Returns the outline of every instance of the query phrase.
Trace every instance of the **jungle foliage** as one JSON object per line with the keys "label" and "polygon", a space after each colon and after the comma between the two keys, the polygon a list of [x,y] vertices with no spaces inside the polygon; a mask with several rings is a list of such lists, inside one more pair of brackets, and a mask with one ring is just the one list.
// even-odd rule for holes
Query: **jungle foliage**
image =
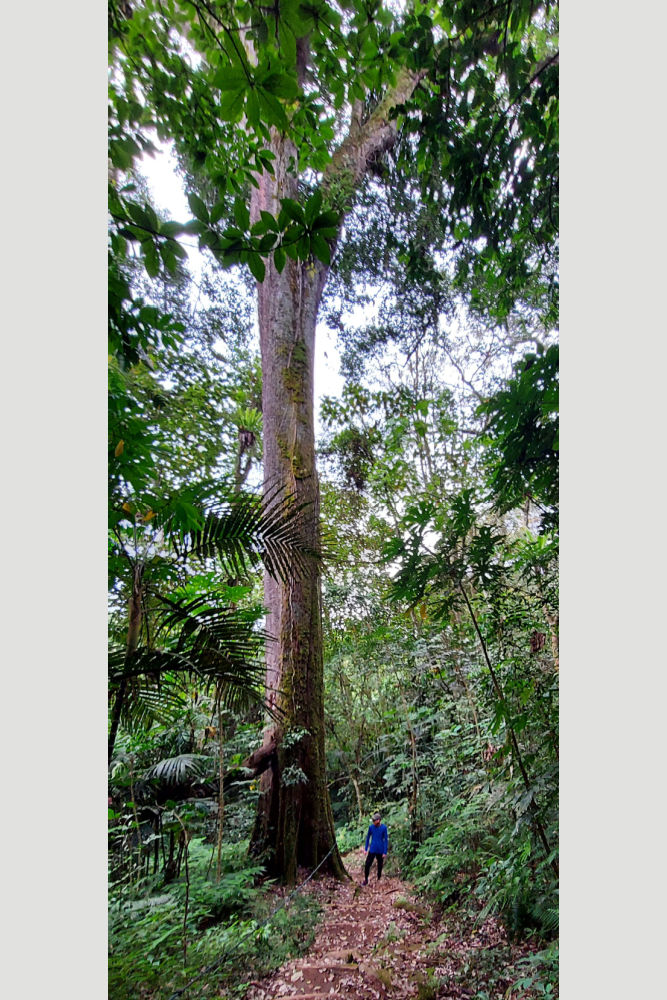
{"label": "jungle foliage", "polygon": [[[523,996],[553,995],[558,931],[558,685],[557,6],[521,0],[499,5],[453,0],[435,4],[282,2],[270,10],[252,3],[110,2],[109,363],[109,831],[111,997],[167,996],[215,963],[215,978],[199,980],[200,996],[234,989],[308,946],[315,916],[304,901],[276,914],[262,862],[246,854],[256,814],[265,701],[263,571],[283,579],[322,557],[300,543],[298,506],[280,494],[261,493],[262,375],[253,329],[254,283],[291,260],[331,268],[320,315],[338,334],[345,387],[340,397],[321,400],[318,450],[324,539],[323,602],[327,777],[340,850],[359,847],[371,812],[381,807],[391,834],[390,863],[439,905],[476,920],[497,913],[512,938],[533,937],[539,957],[523,974]],[[353,192],[323,184],[345,127],[367,125],[403,72],[419,77],[412,92],[386,114],[397,136]],[[175,143],[193,218],[175,222],[152,203],[140,171],[157,138]],[[249,196],[261,172],[272,172],[270,137],[288,133],[298,147],[299,195],[250,224]],[[193,239],[209,258],[198,280],[190,273],[186,246]],[[311,72],[305,83],[298,74],[299,40],[308,36]],[[467,985],[483,1000],[487,987],[471,968]]]}

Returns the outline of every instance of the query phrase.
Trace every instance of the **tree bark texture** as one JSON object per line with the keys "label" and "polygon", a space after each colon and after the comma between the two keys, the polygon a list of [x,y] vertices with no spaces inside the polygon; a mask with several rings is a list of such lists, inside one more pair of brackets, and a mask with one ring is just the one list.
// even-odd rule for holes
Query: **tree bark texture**
{"label": "tree bark texture", "polygon": [[[280,722],[265,730],[264,750],[274,742],[277,748],[260,780],[260,800],[250,851],[265,856],[270,872],[289,884],[296,880],[297,866],[316,867],[331,850],[325,869],[339,877],[347,877],[336,843],[325,765],[324,698],[320,567],[314,560],[307,574],[282,583],[265,575],[265,602],[267,609],[266,689],[269,703],[281,712]],[[262,364],[265,489],[275,490],[277,484],[300,505],[305,504],[301,519],[303,541],[309,548],[320,549],[319,490],[315,456],[314,413],[314,357],[317,314],[329,268],[318,260],[294,261],[288,257],[280,275],[272,259],[267,260],[264,282],[258,283],[258,316]],[[320,182],[326,205],[344,214],[351,206],[370,164],[395,142],[396,124],[388,118],[391,107],[406,100],[419,80],[418,74],[403,70],[395,85],[365,124],[354,118],[349,133],[340,145]],[[250,201],[251,224],[265,211],[278,216],[281,198],[299,199],[297,172],[298,152],[291,138],[274,130],[271,145],[274,174],[262,173]],[[307,46],[299,46],[299,60],[307,59]]]}
{"label": "tree bark texture", "polygon": [[[334,847],[325,868],[340,878],[346,875],[336,844],[325,770],[324,697],[320,568],[314,559],[305,575],[294,575],[284,583],[265,575],[266,628],[269,636],[266,655],[268,702],[281,713],[280,722],[265,731],[265,748],[275,741],[276,751],[260,780],[261,799],[251,845],[254,853],[265,853],[270,872],[289,883],[295,882],[298,864],[314,868]],[[272,260],[267,261],[266,277],[258,287],[258,311],[263,377],[264,473],[266,489],[274,489],[279,482],[286,495],[292,495],[297,506],[306,505],[301,515],[301,538],[308,547],[320,550],[319,493],[315,456],[313,383],[316,316],[327,272],[323,264],[289,260],[280,275]],[[275,177],[263,173],[251,204],[251,220],[256,221],[262,209],[278,215],[281,197],[297,198],[297,179],[287,169],[297,150],[287,137],[275,135],[273,141]]]}

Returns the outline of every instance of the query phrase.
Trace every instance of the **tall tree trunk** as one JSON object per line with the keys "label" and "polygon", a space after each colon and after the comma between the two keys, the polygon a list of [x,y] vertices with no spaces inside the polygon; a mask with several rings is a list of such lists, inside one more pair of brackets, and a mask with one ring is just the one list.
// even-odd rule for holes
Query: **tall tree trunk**
{"label": "tall tree trunk", "polygon": [[[324,696],[320,570],[314,560],[306,574],[281,583],[265,575],[266,628],[273,641],[267,642],[267,700],[282,712],[280,723],[265,730],[264,747],[275,741],[276,751],[260,780],[260,803],[251,842],[251,852],[265,854],[270,872],[290,884],[296,879],[297,865],[316,866],[328,855],[325,869],[342,878],[347,876],[336,843],[325,769]],[[315,458],[314,415],[314,357],[317,314],[329,268],[320,261],[293,261],[289,256],[280,275],[271,257],[267,262],[265,279],[258,286],[258,316],[263,376],[264,478],[267,490],[279,485],[300,504],[307,504],[301,516],[302,539],[309,547],[320,549],[319,490]],[[405,101],[419,80],[419,74],[402,69],[393,88],[363,125],[354,119],[348,135],[336,151],[321,181],[325,203],[341,213],[349,210],[370,163],[393,145],[397,129],[389,114],[392,107]],[[273,174],[261,173],[251,198],[250,214],[253,225],[262,210],[278,216],[281,198],[299,199],[297,172],[298,150],[290,137],[272,130]],[[302,38],[297,45],[297,62],[301,83],[308,58],[308,41]]]}
{"label": "tall tree trunk", "polygon": [[[265,746],[276,740],[277,752],[270,768],[263,773],[260,783],[262,795],[252,840],[252,851],[266,853],[270,871],[290,884],[296,879],[297,865],[315,866],[334,848],[325,868],[341,878],[346,875],[336,844],[325,767],[323,667],[320,569],[313,559],[306,575],[279,582],[265,575],[268,643],[266,656],[268,701],[282,713],[280,724],[265,731]],[[315,458],[313,387],[315,331],[318,308],[327,273],[325,266],[288,259],[281,275],[268,260],[265,279],[258,287],[258,308],[263,380],[264,468],[265,486],[273,490],[279,482],[286,495],[293,495],[298,505],[306,504],[300,519],[303,543],[319,550],[319,491]],[[254,222],[262,209],[277,214],[281,197],[297,198],[297,179],[286,171],[297,150],[288,138],[275,134],[273,141],[275,178],[263,173],[251,204],[251,217]]]}

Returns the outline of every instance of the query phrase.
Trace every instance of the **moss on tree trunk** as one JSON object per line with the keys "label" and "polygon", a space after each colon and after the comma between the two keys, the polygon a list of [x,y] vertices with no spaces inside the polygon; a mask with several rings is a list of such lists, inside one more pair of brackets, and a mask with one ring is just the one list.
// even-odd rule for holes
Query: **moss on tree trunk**
{"label": "moss on tree trunk", "polygon": [[[265,856],[271,873],[288,883],[294,882],[299,864],[312,869],[334,848],[324,868],[341,878],[346,875],[336,844],[325,770],[323,666],[320,567],[313,559],[306,574],[281,583],[265,576],[265,603],[267,607],[267,692],[270,703],[280,710],[280,723],[265,730],[265,745],[275,740],[277,749],[270,766],[259,780],[262,793],[250,849]],[[264,472],[266,489],[275,489],[277,484],[300,505],[305,505],[300,517],[302,542],[310,548],[320,550],[319,489],[315,458],[313,379],[316,316],[327,272],[323,265],[289,259],[280,275],[272,260],[267,262],[266,278],[258,287],[258,308],[263,378]],[[277,213],[281,197],[297,198],[296,179],[286,171],[295,149],[285,137],[275,136],[273,143],[275,176],[261,175],[251,206],[251,218],[257,218],[262,209]]]}

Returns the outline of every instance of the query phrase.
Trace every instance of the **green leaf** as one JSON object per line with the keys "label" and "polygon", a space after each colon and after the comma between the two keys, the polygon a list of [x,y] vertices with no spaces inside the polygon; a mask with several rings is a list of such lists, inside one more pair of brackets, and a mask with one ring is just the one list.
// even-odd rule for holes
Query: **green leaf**
{"label": "green leaf", "polygon": [[213,79],[214,85],[224,93],[232,91],[237,92],[244,90],[251,84],[247,76],[241,69],[231,69],[228,67],[223,67],[217,71]]}
{"label": "green leaf", "polygon": [[[285,23],[282,17],[278,23],[278,30],[280,50],[280,54],[286,65],[294,65],[296,62],[296,42],[295,31]],[[298,28],[295,29],[299,32]]]}
{"label": "green leaf", "polygon": [[187,252],[185,248],[179,243],[171,239],[168,244],[172,253],[176,256],[181,259],[187,259]]}
{"label": "green leaf", "polygon": [[132,202],[127,202],[127,211],[136,224],[142,228],[151,231],[156,231],[157,226],[151,222],[151,220],[145,209],[141,206]]}
{"label": "green leaf", "polygon": [[276,240],[276,236],[272,233],[268,233],[259,240],[258,249],[261,254],[265,254],[273,250]]}
{"label": "green leaf", "polygon": [[267,124],[273,125],[285,132],[289,129],[289,123],[282,104],[273,95],[262,89],[258,88],[257,93],[259,100],[259,107]]}
{"label": "green leaf", "polygon": [[285,252],[281,247],[277,247],[274,252],[274,263],[277,271],[280,274],[284,268],[286,261],[286,256]]}
{"label": "green leaf", "polygon": [[221,121],[234,122],[240,120],[244,105],[246,93],[245,89],[238,91],[233,91],[225,94],[221,100],[218,110],[218,115]]}
{"label": "green leaf", "polygon": [[312,224],[311,228],[316,230],[326,228],[334,228],[337,234],[339,222],[339,214],[333,211],[326,211],[316,218]]}
{"label": "green leaf", "polygon": [[251,234],[256,235],[262,235],[269,232],[274,233],[276,232],[276,220],[267,212],[262,210],[260,213],[260,217],[253,225],[250,230]]}
{"label": "green leaf", "polygon": [[191,220],[183,226],[183,232],[187,234],[193,234],[198,235],[205,231],[206,227],[206,224],[197,220]]}
{"label": "green leaf", "polygon": [[325,239],[315,232],[311,237],[310,245],[312,254],[325,264],[328,265],[331,263],[331,251],[329,246]]}
{"label": "green leaf", "polygon": [[246,104],[245,108],[248,121],[251,125],[256,126],[260,123],[261,111],[260,101],[256,90],[253,89],[248,92]]}
{"label": "green leaf", "polygon": [[292,100],[297,97],[299,90],[296,79],[286,74],[271,73],[262,81],[261,85],[265,90],[274,95],[288,100]]}
{"label": "green leaf", "polygon": [[288,219],[292,219],[293,221],[301,224],[305,224],[305,216],[303,208],[294,200],[287,198],[283,198],[281,201],[281,214],[284,213]]}
{"label": "green leaf", "polygon": [[183,228],[181,223],[174,221],[169,221],[160,224],[159,231],[161,235],[172,237],[181,233]]}
{"label": "green leaf", "polygon": [[224,215],[227,209],[227,204],[224,198],[217,202],[211,211],[210,216],[211,225],[217,223]]}
{"label": "green leaf", "polygon": [[317,217],[322,203],[322,195],[320,190],[318,188],[308,201],[305,208],[305,221],[310,228]]}
{"label": "green leaf", "polygon": [[150,243],[146,244],[142,244],[142,248],[144,255],[144,261],[146,270],[150,277],[155,278],[159,274],[160,266],[160,258],[154,244]]}
{"label": "green leaf", "polygon": [[177,265],[176,258],[169,244],[170,243],[162,243],[159,248],[159,253],[168,272],[173,275],[176,273]]}
{"label": "green leaf", "polygon": [[235,201],[233,210],[235,219],[240,230],[245,231],[249,228],[250,222],[250,216],[248,208],[245,202],[238,197]]}
{"label": "green leaf", "polygon": [[265,264],[261,257],[257,254],[251,253],[248,258],[248,265],[253,275],[257,281],[262,282],[265,276]]}
{"label": "green leaf", "polygon": [[209,223],[209,215],[207,207],[201,198],[195,193],[188,194],[188,200],[191,210],[196,218],[200,221],[205,223]]}

